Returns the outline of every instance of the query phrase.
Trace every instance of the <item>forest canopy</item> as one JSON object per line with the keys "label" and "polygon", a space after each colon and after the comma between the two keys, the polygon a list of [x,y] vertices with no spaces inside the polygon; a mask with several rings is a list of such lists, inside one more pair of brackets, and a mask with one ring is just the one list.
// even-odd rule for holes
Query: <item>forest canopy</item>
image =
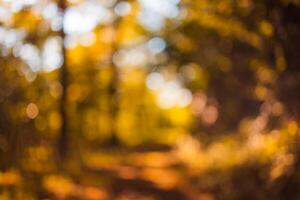
{"label": "forest canopy", "polygon": [[66,199],[115,200],[128,199],[169,200],[260,199],[300,199],[300,151],[299,147],[300,97],[300,0],[71,0],[0,0],[0,200]]}

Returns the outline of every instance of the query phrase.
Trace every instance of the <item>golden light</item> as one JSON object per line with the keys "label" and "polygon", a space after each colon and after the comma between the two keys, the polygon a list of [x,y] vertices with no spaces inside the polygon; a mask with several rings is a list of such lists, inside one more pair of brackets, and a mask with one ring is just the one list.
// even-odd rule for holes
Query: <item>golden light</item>
{"label": "golden light", "polygon": [[215,123],[218,118],[218,111],[216,107],[214,106],[209,106],[205,108],[203,112],[201,118],[202,116],[202,119],[203,123],[207,125],[211,125]]}
{"label": "golden light", "polygon": [[205,108],[207,102],[207,98],[205,94],[198,92],[200,93],[195,94],[191,106],[192,113],[197,116],[201,114]]}
{"label": "golden light", "polygon": [[39,113],[39,109],[37,105],[33,103],[29,103],[26,109],[26,111],[27,117],[31,119],[35,119],[38,115]]}

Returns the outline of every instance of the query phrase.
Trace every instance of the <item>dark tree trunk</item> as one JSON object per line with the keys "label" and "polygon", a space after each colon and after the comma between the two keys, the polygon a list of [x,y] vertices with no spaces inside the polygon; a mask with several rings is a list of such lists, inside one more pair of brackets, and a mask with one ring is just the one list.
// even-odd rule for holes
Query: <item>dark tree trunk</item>
{"label": "dark tree trunk", "polygon": [[110,109],[112,119],[111,126],[111,137],[109,143],[109,145],[113,146],[117,146],[119,145],[119,141],[117,135],[117,129],[116,124],[117,118],[119,111],[119,93],[118,89],[119,85],[119,70],[118,70],[116,65],[112,62],[111,67],[112,75],[112,79],[109,88],[109,92],[111,100]]}
{"label": "dark tree trunk", "polygon": [[[111,82],[108,89],[109,90],[110,100],[110,109],[112,121],[111,124],[111,137],[109,143],[110,146],[116,146],[120,145],[120,142],[117,135],[117,128],[116,124],[119,111],[120,98],[119,93],[119,86],[120,72],[118,68],[114,62],[113,61],[113,54],[111,56],[111,73],[112,79],[111,77]],[[116,40],[117,35],[117,31],[120,23],[120,17],[116,18],[113,24],[113,28],[115,29],[115,37],[112,45],[113,49],[113,53],[115,53],[116,53],[118,49],[118,45]],[[116,1],[115,4],[116,4],[120,1]]]}
{"label": "dark tree trunk", "polygon": [[[68,128],[67,111],[67,97],[68,77],[67,67],[66,54],[66,50],[64,46],[65,32],[64,34],[63,25],[62,23],[62,27],[59,33],[60,36],[62,40],[62,49],[63,63],[60,70],[60,80],[62,88],[62,92],[60,102],[60,111],[62,123],[61,125],[60,134],[58,141],[58,151],[60,159],[63,160],[65,159],[68,153],[69,147],[69,142],[68,133],[67,126]],[[66,8],[66,4],[65,0],[60,0],[59,3],[59,7],[62,13],[63,17],[64,17],[65,10]]]}

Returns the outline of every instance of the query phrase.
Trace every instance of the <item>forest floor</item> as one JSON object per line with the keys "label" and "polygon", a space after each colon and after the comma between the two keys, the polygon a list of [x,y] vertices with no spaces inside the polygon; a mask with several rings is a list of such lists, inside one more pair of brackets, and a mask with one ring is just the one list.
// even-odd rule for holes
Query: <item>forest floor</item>
{"label": "forest floor", "polygon": [[79,199],[102,200],[166,200],[210,200],[214,197],[208,193],[202,193],[197,190],[187,167],[178,159],[174,150],[170,149],[148,150],[119,150],[121,149],[107,150],[85,152],[83,158],[81,167],[76,169],[71,166],[68,170],[68,177],[60,175],[50,175],[44,178],[43,185],[46,190],[47,198],[56,199]]}

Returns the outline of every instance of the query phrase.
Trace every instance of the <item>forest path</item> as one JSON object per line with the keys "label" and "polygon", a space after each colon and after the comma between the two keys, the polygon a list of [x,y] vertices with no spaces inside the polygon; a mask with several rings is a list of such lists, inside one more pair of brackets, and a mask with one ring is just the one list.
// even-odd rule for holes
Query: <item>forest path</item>
{"label": "forest path", "polygon": [[74,182],[72,192],[70,193],[71,199],[109,200],[198,200],[209,200],[213,199],[211,195],[197,191],[195,184],[192,183],[192,179],[187,168],[177,157],[175,151],[171,150],[149,150],[143,151],[105,150],[101,150],[96,152],[94,151],[84,153],[83,165],[80,171],[72,175]]}

